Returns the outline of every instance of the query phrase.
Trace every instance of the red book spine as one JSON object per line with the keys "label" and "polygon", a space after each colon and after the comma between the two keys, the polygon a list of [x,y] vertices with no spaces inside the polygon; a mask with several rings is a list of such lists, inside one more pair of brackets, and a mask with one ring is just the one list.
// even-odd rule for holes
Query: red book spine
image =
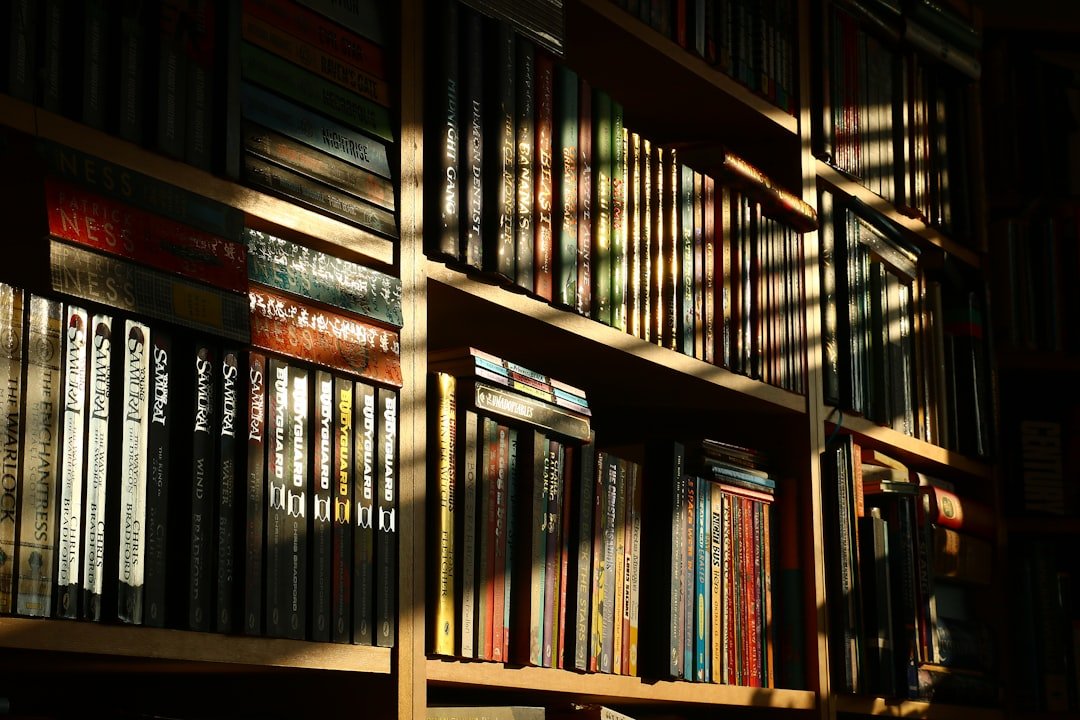
{"label": "red book spine", "polygon": [[146,266],[183,276],[235,292],[245,292],[248,286],[246,248],[243,244],[201,231],[183,223],[153,214],[83,189],[53,177],[45,179],[46,198],[49,232],[55,236],[112,255],[125,258]]}
{"label": "red book spine", "polygon": [[325,310],[261,287],[249,290],[251,342],[253,346],[345,372],[395,387],[401,387],[400,340],[396,331],[376,326],[359,318]]}
{"label": "red book spine", "polygon": [[488,495],[487,514],[483,531],[489,537],[486,546],[487,574],[482,579],[483,586],[480,591],[485,595],[484,614],[482,619],[484,643],[482,659],[494,660],[494,642],[493,635],[495,628],[493,606],[494,608],[496,578],[499,574],[495,561],[496,553],[495,533],[497,510],[497,480],[499,460],[499,435],[503,428],[496,428],[495,432],[489,436],[486,448],[486,457],[488,465],[486,491]]}
{"label": "red book spine", "polygon": [[492,659],[499,662],[506,660],[504,653],[505,643],[505,629],[503,621],[505,608],[505,575],[507,543],[507,476],[509,445],[509,429],[506,425],[500,424],[497,431],[497,445],[494,449],[495,456],[494,511],[494,540],[492,544],[493,559],[492,572],[492,607],[491,655]]}
{"label": "red book spine", "polygon": [[592,177],[592,87],[582,78],[579,84],[579,113],[578,144],[579,148],[578,209],[579,213],[577,227],[578,237],[577,272],[577,301],[576,308],[578,313],[588,316],[591,310],[591,295],[592,281],[591,277]]}
{"label": "red book spine", "polygon": [[929,495],[930,519],[932,523],[992,540],[996,538],[996,527],[992,509],[989,505],[970,498],[962,498],[952,491],[935,486],[923,486],[921,491]]}
{"label": "red book spine", "polygon": [[553,106],[554,58],[546,52],[538,51],[535,60],[536,80],[535,89],[536,93],[535,142],[536,181],[534,185],[535,192],[534,291],[540,297],[549,301],[553,299],[553,240],[554,236],[552,211],[553,207]]}

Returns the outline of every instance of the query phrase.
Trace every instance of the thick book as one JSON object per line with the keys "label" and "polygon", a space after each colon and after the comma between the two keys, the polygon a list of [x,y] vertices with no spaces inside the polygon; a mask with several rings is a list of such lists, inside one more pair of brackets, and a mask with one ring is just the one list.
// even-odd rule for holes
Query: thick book
{"label": "thick book", "polygon": [[119,258],[101,254],[52,238],[48,240],[51,287],[53,291],[91,302],[103,303],[121,312],[133,313],[242,342],[249,341],[249,318],[244,296],[164,273]]}
{"label": "thick book", "polygon": [[516,276],[516,251],[515,242],[517,222],[516,167],[517,148],[516,119],[517,98],[516,93],[516,36],[508,23],[488,19],[484,28],[485,48],[484,53],[486,58],[484,80],[486,91],[484,125],[485,163],[482,169],[485,201],[483,223],[485,227],[484,270],[494,274],[502,282],[513,283]]}
{"label": "thick book", "polygon": [[567,438],[583,441],[588,440],[590,429],[589,416],[508,388],[477,378],[462,378],[458,383],[460,396],[463,402],[482,412],[517,422],[524,422]]}
{"label": "thick book", "polygon": [[20,455],[21,479],[19,491],[17,558],[18,566],[15,610],[18,614],[42,617],[51,617],[58,537],[55,509],[59,495],[57,468],[59,464],[58,446],[61,399],[61,338],[63,334],[63,305],[58,301],[35,295],[28,302],[26,338],[23,441]]}
{"label": "thick book", "polygon": [[355,315],[323,309],[303,300],[261,287],[252,286],[248,293],[250,305],[250,342],[255,347],[393,386],[401,386],[400,339],[396,330],[378,326]]}
{"label": "thick book", "polygon": [[596,89],[593,93],[591,108],[592,112],[591,130],[592,134],[593,168],[592,178],[593,186],[592,196],[595,206],[592,218],[591,278],[592,282],[590,317],[605,324],[611,325],[611,294],[612,184],[613,152],[613,117],[611,96],[604,90]]}
{"label": "thick book", "polygon": [[145,550],[143,624],[155,627],[164,627],[166,622],[168,559],[169,508],[172,453],[170,451],[175,423],[176,405],[173,401],[176,397],[176,389],[170,394],[175,362],[173,335],[167,328],[157,327],[151,334],[149,389],[149,427],[147,435],[147,479],[145,509]]}
{"label": "thick book", "polygon": [[518,35],[515,44],[515,132],[516,142],[515,165],[515,284],[527,292],[533,292],[535,285],[535,248],[534,225],[536,168],[535,153],[536,80],[535,63],[536,47],[528,37]]}
{"label": "thick book", "polygon": [[577,265],[576,311],[582,316],[589,316],[592,305],[592,243],[594,204],[594,166],[593,119],[593,90],[585,78],[579,78],[578,87],[578,172]]}
{"label": "thick book", "polygon": [[[110,450],[110,428],[113,409],[113,319],[110,315],[96,314],[91,318],[92,334],[88,373],[89,383],[87,446],[92,450],[88,453],[83,518],[84,537],[83,548],[83,569],[80,604],[82,618],[93,621],[103,620],[103,596],[105,592],[105,551],[107,504],[116,505],[116,497],[108,504],[110,485],[108,478],[114,462],[111,458],[115,453]],[[126,339],[115,354],[117,360],[122,354]]]}
{"label": "thick book", "polygon": [[289,363],[275,356],[266,356],[265,439],[265,530],[263,587],[264,591],[262,603],[266,636],[285,637],[286,604],[285,593],[287,580],[285,562],[286,549],[285,528],[286,515],[287,467],[293,461],[289,439],[292,430],[288,424],[289,394]]}
{"label": "thick book", "polygon": [[215,401],[218,416],[217,435],[216,487],[212,502],[213,509],[210,546],[214,561],[214,594],[211,606],[214,610],[213,628],[217,633],[232,634],[242,625],[238,588],[242,585],[238,580],[241,556],[237,540],[241,536],[237,531],[241,496],[244,486],[241,480],[246,450],[242,438],[247,400],[241,351],[234,346],[223,346],[214,370],[218,391]]}
{"label": "thick book", "polygon": [[285,435],[291,461],[285,467],[285,518],[283,530],[284,554],[284,611],[283,636],[293,639],[304,639],[306,635],[308,608],[308,547],[309,541],[307,495],[309,488],[311,433],[311,413],[309,404],[312,371],[300,365],[289,365]]}
{"label": "thick book", "polygon": [[64,332],[62,342],[63,385],[60,424],[62,434],[59,441],[61,455],[58,476],[60,491],[56,609],[56,617],[74,618],[78,616],[78,594],[80,573],[82,535],[81,530],[83,488],[85,484],[85,448],[88,353],[89,349],[89,324],[86,310],[76,305],[68,305],[65,309]]}
{"label": "thick book", "polygon": [[310,604],[308,640],[329,642],[332,630],[331,613],[333,557],[333,510],[336,485],[333,448],[337,440],[334,377],[329,371],[317,368],[314,372],[310,453],[311,457],[311,480],[309,489],[308,510],[311,519],[310,528],[309,581]]}
{"label": "thick book", "polygon": [[188,0],[184,13],[181,43],[186,69],[182,91],[185,96],[185,103],[183,160],[188,164],[209,172],[216,161],[214,154],[220,143],[216,137],[218,125],[215,119],[217,90],[215,86],[215,64],[216,54],[222,54],[219,45],[226,41],[221,32],[225,23],[216,15],[221,12],[212,0]]}
{"label": "thick book", "polygon": [[456,565],[460,570],[460,581],[457,585],[455,605],[460,626],[457,653],[462,658],[474,658],[477,652],[477,627],[476,623],[478,563],[477,550],[478,545],[477,526],[481,463],[480,459],[483,448],[483,420],[473,409],[458,410],[458,433],[455,439],[460,482],[455,488],[454,509],[460,511],[460,519],[454,523],[455,547],[459,548]]}
{"label": "thick book", "polygon": [[168,0],[157,7],[157,22],[151,26],[157,32],[150,32],[149,37],[156,42],[156,82],[153,88],[152,106],[155,123],[150,133],[156,150],[177,160],[184,160],[187,110],[188,60],[184,50],[186,39],[187,3],[180,0]]}
{"label": "thick book", "polygon": [[389,46],[391,38],[387,34],[388,21],[386,17],[388,9],[375,0],[358,0],[354,2],[338,2],[334,0],[299,0],[300,4],[308,7],[348,30],[356,33],[370,41],[377,47],[385,48]]}
{"label": "thick book", "polygon": [[393,647],[396,640],[398,543],[398,493],[397,484],[399,467],[398,446],[399,399],[396,391],[389,388],[379,388],[377,394],[377,442],[380,454],[377,469],[376,493],[375,552],[376,569],[375,576],[375,644],[380,647]]}
{"label": "thick book", "polygon": [[456,379],[448,373],[435,372],[432,378],[432,394],[435,404],[432,414],[434,476],[437,483],[435,489],[438,504],[433,503],[432,532],[432,557],[436,568],[431,600],[433,604],[430,651],[438,655],[451,656],[455,655],[455,639],[456,629],[454,605],[457,554],[455,548],[455,505],[453,499],[457,482],[457,400]]}
{"label": "thick book", "polygon": [[268,411],[268,390],[272,385],[266,354],[251,350],[247,353],[246,420],[246,456],[243,504],[244,531],[243,554],[243,635],[261,636],[266,628],[263,614],[265,586],[263,581],[267,555],[267,549],[264,543],[268,494],[268,448],[272,447]]}
{"label": "thick book", "polygon": [[428,32],[432,39],[432,52],[428,53],[430,80],[428,84],[430,109],[425,115],[428,120],[426,136],[431,137],[431,142],[426,142],[428,165],[434,169],[432,187],[427,190],[426,215],[432,219],[426,247],[429,253],[451,260],[460,259],[462,185],[459,175],[461,166],[460,107],[462,96],[459,51],[459,18],[461,10],[457,2],[442,3],[439,11],[431,13],[431,27]]}
{"label": "thick book", "polygon": [[556,63],[553,92],[552,205],[553,247],[553,301],[560,306],[573,309],[576,305],[577,263],[579,144],[579,83],[577,73],[563,63]]}
{"label": "thick book", "polygon": [[189,551],[186,604],[184,627],[191,630],[209,631],[215,627],[215,559],[213,555],[215,534],[214,522],[218,480],[218,448],[221,419],[219,403],[220,393],[218,380],[221,350],[212,340],[198,339],[191,347],[191,353],[185,360],[190,386],[191,413],[188,427],[182,430],[190,444],[190,484],[187,489],[189,514],[186,535]]}
{"label": "thick book", "polygon": [[[0,461],[4,477],[16,478],[19,474],[22,425],[23,370],[24,290],[5,283],[0,283],[0,331],[8,340],[0,345],[0,380],[3,384],[3,457]],[[3,509],[0,513],[0,613],[9,614],[14,610],[16,567],[16,522],[18,502],[18,483],[8,481],[0,484],[0,501]],[[21,4],[13,3],[13,12]]]}
{"label": "thick book", "polygon": [[351,379],[335,375],[333,410],[335,414],[332,456],[333,514],[332,537],[331,596],[331,638],[333,642],[347,644],[352,641],[352,603],[353,509],[355,467],[354,463],[353,424],[354,383]]}
{"label": "thick book", "polygon": [[5,25],[5,31],[11,33],[7,44],[3,46],[8,52],[9,69],[4,78],[6,91],[12,96],[28,102],[35,102],[38,91],[38,63],[39,34],[36,30],[41,9],[41,4],[32,0],[16,0],[10,4],[10,25]]}
{"label": "thick book", "polygon": [[555,227],[553,209],[554,179],[553,175],[554,123],[554,101],[555,59],[546,50],[538,49],[535,54],[535,111],[534,160],[535,172],[534,185],[535,197],[534,220],[534,279],[533,292],[542,299],[549,301],[554,299],[554,249]]}
{"label": "thick book", "polygon": [[461,229],[460,259],[468,266],[477,270],[483,269],[485,263],[484,256],[485,212],[484,205],[485,131],[487,93],[484,88],[485,45],[483,20],[481,14],[462,6],[459,11],[461,26],[460,62],[461,80],[460,89],[461,95],[459,123],[461,130],[462,151],[459,157],[459,176],[462,182],[459,225]]}
{"label": "thick book", "polygon": [[374,556],[375,532],[374,528],[376,467],[381,452],[377,442],[377,389],[369,383],[357,380],[354,389],[354,501],[355,507],[353,563],[353,644],[374,645],[374,621],[375,581]]}
{"label": "thick book", "polygon": [[895,651],[893,609],[895,593],[900,591],[891,587],[892,563],[897,562],[889,543],[889,526],[878,508],[871,508],[866,515],[858,519],[861,541],[859,570],[862,587],[863,612],[865,627],[867,688],[872,692],[888,697],[894,696],[897,691],[894,655]]}
{"label": "thick book", "polygon": [[546,711],[544,707],[505,705],[507,706],[429,706],[426,711],[426,720],[543,720],[546,716]]}
{"label": "thick book", "polygon": [[627,210],[627,152],[628,136],[624,127],[624,112],[622,104],[613,100],[611,104],[611,190],[610,211],[611,215],[610,266],[610,324],[617,329],[627,331],[626,287],[629,219],[626,214]]}

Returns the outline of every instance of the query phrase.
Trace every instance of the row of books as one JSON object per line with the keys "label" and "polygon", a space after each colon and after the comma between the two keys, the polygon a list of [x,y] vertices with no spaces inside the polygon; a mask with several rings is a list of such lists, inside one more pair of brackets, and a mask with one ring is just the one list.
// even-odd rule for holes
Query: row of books
{"label": "row of books", "polygon": [[940,269],[929,269],[917,249],[906,242],[895,225],[860,202],[824,191],[819,194],[823,220],[821,238],[821,295],[824,398],[827,403],[858,414],[910,436],[973,455],[985,456],[991,454],[988,347],[984,339],[985,327],[982,282],[947,256]]}
{"label": "row of books", "polygon": [[993,582],[995,522],[991,505],[971,495],[959,492],[954,484],[911,470],[894,459],[861,445],[848,434],[836,435],[822,457],[822,496],[826,519],[826,580],[828,594],[840,600],[830,604],[829,630],[830,662],[838,680],[837,686],[847,692],[967,704],[994,704],[1000,701],[996,676],[997,646],[988,618],[978,613],[979,597]]}
{"label": "row of books", "polygon": [[221,6],[207,0],[132,1],[115,13],[103,0],[57,0],[44,3],[16,1],[4,15],[3,35],[11,60],[5,83],[8,94],[183,161],[349,223],[382,239],[398,238],[393,150],[396,118],[384,10],[371,1],[344,4],[311,0],[248,0]]}
{"label": "row of books", "polygon": [[766,2],[749,2],[745,0],[681,0],[677,2],[650,2],[646,0],[615,0],[616,4],[658,32],[761,95],[783,110],[794,114],[798,99],[796,54],[797,19],[796,5],[788,0],[770,0]]}
{"label": "row of books", "polygon": [[10,613],[329,641],[394,644],[397,395],[394,389],[179,328],[29,293],[5,284],[3,292],[6,404],[11,485],[5,485],[4,563],[0,571],[0,610]]}
{"label": "row of books", "polygon": [[431,164],[441,169],[426,196],[433,216],[439,218],[428,235],[428,252],[555,304],[656,343],[798,392],[802,390],[803,296],[800,282],[802,258],[799,231],[816,226],[815,210],[727,151],[714,158],[718,177],[696,171],[680,160],[680,149],[656,144],[623,126],[621,105],[513,30],[466,7],[450,2],[437,15],[437,64],[433,61],[433,101],[438,111],[432,119]]}
{"label": "row of books", "polygon": [[239,53],[240,75],[239,102],[242,114],[240,176],[245,183],[393,241],[398,238],[394,151],[396,118],[390,47],[384,42],[387,10],[370,1],[343,6],[338,3],[308,3],[314,10],[291,0],[246,0],[242,4],[235,52]]}
{"label": "row of books", "polygon": [[821,33],[823,59],[815,97],[815,143],[818,155],[894,204],[899,210],[963,239],[973,233],[975,212],[969,139],[963,130],[970,126],[972,79],[979,77],[978,48],[980,41],[974,30],[935,1],[915,0],[904,4],[890,0],[871,1],[836,0],[824,4]]}

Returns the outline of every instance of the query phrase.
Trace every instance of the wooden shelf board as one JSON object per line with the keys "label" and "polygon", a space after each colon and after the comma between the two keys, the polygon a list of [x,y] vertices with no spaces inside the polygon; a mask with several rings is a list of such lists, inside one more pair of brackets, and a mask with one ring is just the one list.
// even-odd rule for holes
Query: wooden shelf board
{"label": "wooden shelf board", "polygon": [[36,128],[35,109],[33,105],[7,95],[0,94],[0,117],[4,125],[18,131],[29,134],[35,134]]}
{"label": "wooden shelf board", "polygon": [[[0,95],[0,114],[5,124],[106,160],[239,209],[258,221],[283,228],[311,239],[310,244],[318,249],[336,248],[333,252],[370,261],[389,267],[395,262],[395,242],[298,206],[286,201],[239,185],[179,161],[160,155],[127,141],[66,118]],[[24,117],[27,111],[33,115],[28,128]],[[8,113],[8,105],[12,106],[13,112]]]}
{"label": "wooden shelf board", "polygon": [[569,65],[574,68],[596,88],[603,89],[624,105],[627,127],[641,132],[655,142],[719,140],[785,185],[797,184],[801,178],[789,159],[797,156],[799,144],[797,117],[791,115],[608,0],[571,0],[565,4],[566,56]]}
{"label": "wooden shelf board", "polygon": [[428,659],[427,676],[430,683],[450,686],[489,687],[560,694],[610,703],[673,703],[718,706],[735,706],[781,708],[807,711],[816,707],[816,694],[810,691],[767,689],[675,681],[652,681],[634,677],[599,674],[586,674],[547,668],[525,667],[508,667],[493,663],[476,663]]}
{"label": "wooden shelf board", "polygon": [[256,637],[247,637],[134,626],[115,625],[65,620],[0,617],[0,647],[30,650],[161,659],[203,663],[224,663],[236,665],[331,670],[384,674],[390,674],[391,649],[383,648]]}
{"label": "wooden shelf board", "polygon": [[[863,441],[876,447],[899,460],[931,474],[942,473],[953,475],[957,473],[990,481],[993,471],[993,465],[903,434],[890,428],[880,426],[862,417],[844,413],[840,422],[843,430],[856,435]],[[835,410],[828,415],[826,426],[827,433],[833,432],[839,415]]]}
{"label": "wooden shelf board", "polygon": [[879,717],[891,717],[914,718],[929,720],[999,720],[1005,717],[1004,713],[999,709],[936,704],[918,701],[906,701],[860,696],[839,695],[834,698],[837,713],[851,713]]}
{"label": "wooden shelf board", "polygon": [[899,212],[891,203],[823,161],[816,159],[817,177],[833,189],[850,196],[856,197],[870,207],[908,231],[924,245],[928,244],[941,249],[956,257],[972,267],[979,268],[982,262],[980,254],[971,248],[952,239],[920,220],[909,217]]}
{"label": "wooden shelf board", "polygon": [[[469,275],[438,262],[429,260],[426,265],[428,278],[439,286],[456,290],[489,305],[493,309],[507,310],[589,343],[594,353],[604,353],[603,348],[610,348],[643,361],[657,369],[674,372],[698,382],[707,383],[777,410],[801,414],[806,414],[806,397],[761,382],[643,340],[570,311],[557,308],[537,299],[503,287],[478,276]],[[439,334],[444,328],[437,315],[434,322],[430,322],[429,332],[435,343],[440,343]],[[429,313],[448,312],[447,308],[440,308],[436,302],[429,302]],[[581,356],[571,364],[581,365],[585,356]],[[590,362],[598,362],[594,354]],[[522,352],[524,358],[530,353]]]}

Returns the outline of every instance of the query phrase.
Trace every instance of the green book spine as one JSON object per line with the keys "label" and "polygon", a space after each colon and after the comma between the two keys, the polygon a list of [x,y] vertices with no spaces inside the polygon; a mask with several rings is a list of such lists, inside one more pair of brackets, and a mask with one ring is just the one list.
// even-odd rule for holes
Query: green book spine
{"label": "green book spine", "polygon": [[595,90],[593,94],[592,112],[593,148],[593,198],[594,204],[591,263],[592,267],[592,302],[590,314],[592,318],[605,324],[611,325],[612,230],[613,113],[611,97],[605,91]]}
{"label": "green book spine", "polygon": [[555,184],[553,208],[553,221],[555,228],[556,257],[555,262],[555,303],[572,309],[576,304],[577,266],[578,203],[579,107],[578,97],[579,85],[577,74],[561,63],[556,66],[555,85],[555,108],[554,112],[556,148],[553,153],[553,180]]}
{"label": "green book spine", "polygon": [[612,326],[623,331],[627,330],[626,282],[629,220],[627,216],[627,181],[628,177],[627,166],[628,137],[624,128],[623,107],[620,103],[612,101],[612,111],[611,242],[610,246],[611,262],[611,286],[610,321]]}

